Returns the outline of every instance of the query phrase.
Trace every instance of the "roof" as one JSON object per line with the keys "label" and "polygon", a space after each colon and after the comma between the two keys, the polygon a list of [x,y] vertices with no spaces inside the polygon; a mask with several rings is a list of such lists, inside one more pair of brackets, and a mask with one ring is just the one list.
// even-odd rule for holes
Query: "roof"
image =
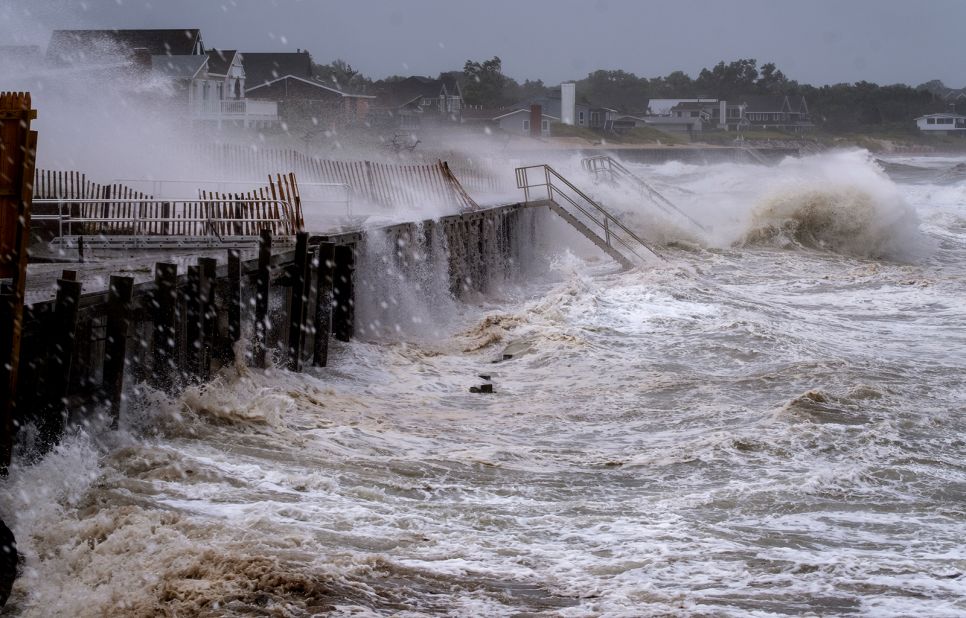
{"label": "roof", "polygon": [[208,69],[209,73],[217,75],[226,75],[234,61],[237,54],[237,50],[222,50],[212,49],[207,52],[208,58]]}
{"label": "roof", "polygon": [[741,95],[736,98],[738,102],[746,105],[745,112],[780,112],[785,111],[788,100],[786,96],[782,95]]}
{"label": "roof", "polygon": [[[505,112],[496,116],[492,116],[492,120],[497,120],[513,115],[521,113],[525,113],[530,114],[531,110],[527,108],[521,108],[509,112]],[[549,118],[555,120],[560,120],[559,116],[554,116],[547,113],[542,112],[541,117]]]}
{"label": "roof", "polygon": [[56,64],[91,64],[121,57],[128,58],[135,49],[146,49],[150,55],[187,55],[204,54],[204,48],[199,29],[155,29],[153,30],[53,30],[47,52],[47,61]]}
{"label": "roof", "polygon": [[954,113],[932,113],[914,118],[917,120],[928,118],[937,118],[941,117],[946,118],[962,119],[966,119],[966,116]]}
{"label": "roof", "polygon": [[419,76],[412,76],[401,80],[387,84],[384,92],[381,97],[386,105],[393,107],[400,107],[415,100],[425,98],[438,98],[446,88],[443,80]]}
{"label": "roof", "polygon": [[703,110],[712,108],[718,103],[710,101],[705,102],[691,101],[683,101],[670,108],[672,110]]}
{"label": "roof", "polygon": [[175,55],[171,56],[163,55],[151,55],[151,70],[155,73],[173,79],[193,79],[202,71],[209,62],[209,57],[205,55]]}
{"label": "roof", "polygon": [[264,53],[242,52],[242,61],[246,76],[246,84],[250,86],[258,86],[288,75],[306,79],[313,78],[311,57],[307,51],[291,53]]}
{"label": "roof", "polygon": [[328,91],[338,94],[344,97],[373,99],[377,97],[370,95],[364,95],[348,93],[332,87],[315,78],[307,79],[293,75],[285,75],[277,78],[246,89],[246,93],[248,93],[281,81],[292,79]]}
{"label": "roof", "polygon": [[646,109],[647,113],[651,115],[666,115],[670,114],[670,110],[674,107],[683,103],[693,102],[707,104],[717,104],[719,100],[715,99],[691,98],[669,99],[663,99],[655,98],[649,100]]}

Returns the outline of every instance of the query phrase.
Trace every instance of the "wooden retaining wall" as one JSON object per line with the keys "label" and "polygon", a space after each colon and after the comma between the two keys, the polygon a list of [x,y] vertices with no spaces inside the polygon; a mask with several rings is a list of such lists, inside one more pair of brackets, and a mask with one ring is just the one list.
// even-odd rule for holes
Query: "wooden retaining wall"
{"label": "wooden retaining wall", "polygon": [[[484,291],[491,279],[513,277],[515,261],[532,242],[534,209],[515,204],[368,231],[310,238],[306,233],[298,234],[295,250],[272,252],[272,233],[263,230],[258,256],[243,260],[235,250],[218,259],[204,258],[180,273],[174,264],[157,263],[154,282],[135,285],[132,278],[112,276],[108,291],[81,294],[82,283],[68,270],[58,282],[57,299],[27,306],[25,312],[16,427],[36,427],[35,435],[22,434],[19,445],[26,449],[30,441],[41,452],[55,444],[68,421],[86,422],[106,413],[116,426],[132,383],[147,383],[170,392],[206,380],[223,365],[234,362],[235,343],[243,339],[247,363],[264,367],[270,355],[292,371],[300,371],[305,363],[326,366],[330,338],[348,342],[355,332],[356,288],[358,278],[367,276],[358,259],[368,240],[380,236],[393,248],[398,270],[415,282],[416,262],[437,256],[446,264],[450,292],[456,299],[471,291]],[[280,295],[284,298],[282,315],[271,315]]]}

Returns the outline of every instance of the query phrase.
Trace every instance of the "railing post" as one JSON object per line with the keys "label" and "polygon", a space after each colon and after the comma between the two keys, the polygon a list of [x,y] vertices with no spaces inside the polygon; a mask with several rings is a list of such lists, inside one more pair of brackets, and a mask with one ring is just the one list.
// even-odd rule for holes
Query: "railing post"
{"label": "railing post", "polygon": [[118,429],[123,387],[128,326],[134,281],[132,277],[112,276],[110,278],[110,286],[108,295],[106,341],[103,374],[103,390],[110,407],[111,421],[111,429]]}

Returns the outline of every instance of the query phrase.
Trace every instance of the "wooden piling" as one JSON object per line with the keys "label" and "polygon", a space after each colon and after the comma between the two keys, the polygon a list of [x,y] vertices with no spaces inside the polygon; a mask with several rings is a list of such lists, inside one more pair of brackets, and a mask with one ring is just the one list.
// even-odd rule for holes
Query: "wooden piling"
{"label": "wooden piling", "polygon": [[59,439],[64,429],[67,417],[67,400],[69,392],[71,367],[78,316],[79,303],[82,287],[80,282],[61,278],[57,282],[57,289],[50,341],[47,358],[47,376],[45,386],[46,403],[41,416],[41,438],[45,449],[54,445]]}
{"label": "wooden piling", "polygon": [[198,258],[199,278],[199,304],[201,324],[200,371],[199,376],[202,381],[207,381],[210,377],[212,357],[217,335],[217,316],[215,300],[215,287],[217,275],[217,260],[213,258]]}
{"label": "wooden piling", "polygon": [[291,272],[291,297],[289,307],[288,366],[289,370],[297,372],[301,371],[307,300],[307,290],[309,263],[308,241],[309,233],[300,231],[296,236],[296,247],[294,261]]}
{"label": "wooden piling", "polygon": [[168,389],[172,384],[172,374],[178,363],[176,358],[178,333],[176,329],[177,287],[177,265],[172,263],[157,263],[155,267],[155,290],[152,304],[154,311],[153,362],[152,382],[158,389]]}
{"label": "wooden piling", "polygon": [[0,476],[5,476],[12,456],[15,430],[16,396],[21,345],[27,258],[37,142],[37,132],[30,130],[31,121],[36,118],[36,111],[32,109],[30,93],[2,92],[0,96],[0,278],[10,279],[10,285],[0,292]]}
{"label": "wooden piling", "polygon": [[122,397],[128,326],[134,281],[133,277],[124,277],[111,275],[107,306],[107,323],[102,387],[106,399],[110,405],[111,427],[115,431],[118,427]]}
{"label": "wooden piling", "polygon": [[201,375],[202,369],[203,348],[202,333],[203,308],[201,303],[200,276],[200,268],[196,266],[187,266],[187,286],[185,290],[185,335],[186,357],[186,372],[190,378],[197,378]]}
{"label": "wooden piling", "polygon": [[333,283],[335,260],[335,244],[330,242],[321,242],[317,254],[318,261],[316,287],[316,309],[314,319],[315,334],[314,339],[313,364],[317,367],[323,367],[327,366],[328,342],[331,331],[333,295]]}
{"label": "wooden piling", "polygon": [[228,339],[231,345],[232,351],[236,342],[241,338],[241,262],[239,250],[228,250],[228,287],[226,296],[228,307]]}
{"label": "wooden piling", "polygon": [[256,280],[255,301],[254,336],[252,358],[252,366],[264,368],[267,342],[267,321],[269,301],[270,269],[272,242],[272,231],[264,228],[261,232],[259,249],[258,268]]}
{"label": "wooden piling", "polygon": [[334,337],[341,341],[349,341],[354,333],[354,248],[349,245],[336,245],[335,250],[335,264],[333,282],[333,311],[332,328]]}

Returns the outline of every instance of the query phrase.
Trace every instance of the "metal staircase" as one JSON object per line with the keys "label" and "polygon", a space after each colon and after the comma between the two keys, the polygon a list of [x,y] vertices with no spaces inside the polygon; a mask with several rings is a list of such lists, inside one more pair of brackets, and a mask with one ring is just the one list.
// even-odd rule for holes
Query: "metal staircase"
{"label": "metal staircase", "polygon": [[688,221],[692,225],[704,231],[709,231],[706,227],[684,212],[652,186],[629,170],[618,161],[607,155],[601,155],[582,159],[581,164],[584,169],[590,173],[598,180],[603,179],[616,184],[626,183],[638,189],[642,195],[646,196],[657,206],[668,215],[680,217]]}
{"label": "metal staircase", "polygon": [[533,206],[546,205],[626,269],[664,259],[614,216],[547,164],[516,168],[517,187],[524,190],[526,204]]}

